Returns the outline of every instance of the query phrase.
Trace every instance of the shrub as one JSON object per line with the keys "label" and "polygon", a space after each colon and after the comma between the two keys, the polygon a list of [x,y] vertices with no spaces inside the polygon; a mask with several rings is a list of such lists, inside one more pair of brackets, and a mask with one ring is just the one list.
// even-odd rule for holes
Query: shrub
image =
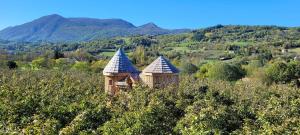
{"label": "shrub", "polygon": [[67,58],[58,58],[60,59],[56,59],[55,62],[55,67],[53,68],[64,69],[62,70],[69,69],[71,66],[72,68],[72,66],[75,62],[75,60]]}
{"label": "shrub", "polygon": [[248,65],[242,67],[246,70],[247,76],[250,76],[254,74],[254,72],[255,72],[260,68],[264,66],[263,62],[260,60],[254,60],[250,61]]}
{"label": "shrub", "polygon": [[102,72],[102,71],[105,67],[107,63],[108,62],[104,60],[100,60],[98,61],[97,61],[93,63],[92,62],[91,69],[92,71],[98,73]]}
{"label": "shrub", "polygon": [[13,61],[9,61],[8,60],[7,65],[9,69],[14,69],[18,67],[17,63]]}
{"label": "shrub", "polygon": [[207,72],[209,78],[215,80],[235,81],[242,78],[244,76],[244,72],[241,68],[240,66],[228,64],[226,63],[216,63],[208,70],[208,74]]}
{"label": "shrub", "polygon": [[195,65],[191,63],[184,63],[182,67],[182,73],[191,74],[196,73],[198,71],[198,67]]}
{"label": "shrub", "polygon": [[64,54],[58,50],[56,50],[58,49],[54,50],[54,54],[53,59],[55,59],[64,58]]}
{"label": "shrub", "polygon": [[269,65],[268,66],[265,70],[267,78],[269,83],[275,82],[276,83],[288,83],[292,81],[293,80],[297,80],[300,76],[300,63],[298,62],[293,61],[288,63],[280,61],[278,62],[276,62]]}
{"label": "shrub", "polygon": [[90,71],[90,64],[87,62],[76,62],[73,66],[72,68],[77,70],[84,71]]}
{"label": "shrub", "polygon": [[36,58],[38,59],[33,60],[31,64],[32,64],[32,68],[34,69],[49,68],[53,66],[55,62],[54,60],[49,59],[42,57],[40,58]]}
{"label": "shrub", "polygon": [[245,74],[245,73],[241,68],[240,66],[233,64],[231,64],[220,62],[216,63],[210,63],[206,64],[201,67],[199,73],[198,71],[197,77],[204,78],[206,77],[212,80],[220,80],[231,81],[235,81],[242,78]]}

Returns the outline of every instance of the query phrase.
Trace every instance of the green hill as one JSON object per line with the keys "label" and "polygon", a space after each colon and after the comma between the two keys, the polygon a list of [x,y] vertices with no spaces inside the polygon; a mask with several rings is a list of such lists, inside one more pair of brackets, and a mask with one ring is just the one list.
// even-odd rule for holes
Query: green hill
{"label": "green hill", "polygon": [[152,35],[169,34],[180,33],[190,31],[186,29],[170,30],[161,28],[155,25],[148,24],[138,27],[124,20],[120,19],[104,19],[82,18],[65,18],[59,15],[54,14],[54,15],[45,16],[27,23],[13,27],[9,27],[1,31],[0,32],[0,39],[10,40],[17,41],[49,41],[54,42],[77,41],[87,41],[91,40],[108,38],[121,36],[140,35]]}

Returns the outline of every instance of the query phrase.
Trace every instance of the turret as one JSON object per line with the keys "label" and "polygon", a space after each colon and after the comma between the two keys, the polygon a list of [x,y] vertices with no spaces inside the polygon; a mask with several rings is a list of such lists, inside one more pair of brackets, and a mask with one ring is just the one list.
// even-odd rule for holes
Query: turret
{"label": "turret", "polygon": [[139,72],[133,65],[124,52],[122,48],[120,48],[114,55],[107,65],[106,66],[103,71],[103,75],[105,76],[105,90],[108,94],[113,95],[117,94],[120,90],[128,90],[130,89],[138,82],[139,78]]}
{"label": "turret", "polygon": [[162,56],[160,56],[148,66],[144,69],[141,75],[141,76],[143,83],[147,85],[151,88],[163,88],[170,85],[178,85],[179,81],[179,70],[174,66],[166,59]]}

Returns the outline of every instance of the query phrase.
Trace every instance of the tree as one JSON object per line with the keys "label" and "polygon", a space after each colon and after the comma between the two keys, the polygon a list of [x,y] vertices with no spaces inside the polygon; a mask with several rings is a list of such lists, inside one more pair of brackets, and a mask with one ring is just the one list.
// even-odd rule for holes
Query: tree
{"label": "tree", "polygon": [[91,69],[92,71],[98,73],[102,72],[102,71],[105,67],[108,62],[104,60],[99,60],[97,61],[93,63],[92,62]]}
{"label": "tree", "polygon": [[61,129],[59,134],[66,135],[71,134],[75,134],[79,132],[88,132],[96,129],[111,118],[110,111],[108,108],[101,106],[94,109],[87,109],[83,112],[77,115],[72,121],[69,125],[62,129]]}
{"label": "tree", "polygon": [[71,58],[74,58],[79,61],[91,61],[95,59],[90,53],[83,49],[78,49],[74,52],[69,54],[70,59]]}
{"label": "tree", "polygon": [[193,31],[193,34],[191,39],[197,41],[201,41],[205,38],[205,34],[204,31]]}
{"label": "tree", "polygon": [[62,53],[57,49],[55,51],[54,49],[54,54],[53,59],[55,59],[64,58],[64,54]]}
{"label": "tree", "polygon": [[132,56],[133,62],[134,64],[143,65],[145,64],[147,59],[146,60],[145,49],[143,46],[139,46],[137,47],[136,47],[135,51],[134,51]]}
{"label": "tree", "polygon": [[264,65],[263,61],[261,60],[252,60],[250,61],[249,61],[248,65],[243,66],[243,67],[246,71],[247,72],[247,76],[251,76],[252,75],[257,71],[258,71],[258,69],[263,67]]}
{"label": "tree", "polygon": [[52,119],[48,119],[44,120],[39,116],[33,116],[34,122],[23,129],[23,132],[26,134],[40,134],[49,135],[56,134],[61,126],[58,120]]}
{"label": "tree", "polygon": [[201,66],[199,71],[196,73],[196,77],[203,79],[203,78],[207,78],[208,77],[208,73],[207,75],[209,69],[211,68],[213,64],[211,63],[207,63]]}
{"label": "tree", "polygon": [[212,79],[213,80],[220,80],[231,81],[235,81],[242,78],[245,74],[243,70],[242,70],[240,66],[226,63],[220,62],[218,63],[214,63],[214,64],[210,66],[212,67],[208,69],[206,75],[207,73],[208,78]]}
{"label": "tree", "polygon": [[76,61],[74,59],[64,58],[58,58],[60,59],[56,59],[55,62],[55,69],[61,69],[65,70],[66,69],[70,69],[71,68],[73,64],[75,64]]}
{"label": "tree", "polygon": [[182,70],[183,73],[190,74],[196,73],[198,71],[198,67],[195,65],[191,63],[183,63]]}
{"label": "tree", "polygon": [[268,66],[265,70],[267,78],[266,82],[269,83],[275,82],[276,83],[288,83],[294,80],[298,81],[297,80],[300,76],[300,63],[295,61],[287,63],[285,62],[279,61],[274,63],[273,63],[269,65]]}
{"label": "tree", "polygon": [[9,69],[14,69],[18,67],[17,63],[13,61],[9,61],[8,60],[7,65]]}
{"label": "tree", "polygon": [[150,38],[142,36],[138,37],[134,37],[130,39],[131,42],[133,46],[147,46],[147,47],[151,46],[152,43],[156,43],[150,39]]}
{"label": "tree", "polygon": [[140,111],[136,112],[129,112],[127,113],[122,117],[118,119],[115,119],[104,124],[102,128],[103,133],[104,135],[115,134],[167,134],[172,134],[173,132],[172,130],[175,125],[177,120],[175,111],[177,110],[173,107],[169,107],[164,105],[156,105],[152,107],[148,107]]}
{"label": "tree", "polygon": [[211,91],[205,94],[204,100],[203,98],[193,103],[191,106],[187,107],[186,113],[184,117],[177,122],[177,126],[175,127],[175,131],[179,134],[187,135],[208,134],[229,134],[236,130],[240,128],[242,121],[241,117],[237,109],[233,107],[234,105],[233,99],[220,93],[216,91]]}
{"label": "tree", "polygon": [[38,58],[34,60],[31,62],[32,66],[34,69],[49,68],[53,66],[55,62],[54,60],[48,59],[43,57],[39,57],[41,58]]}
{"label": "tree", "polygon": [[76,62],[73,66],[72,68],[77,70],[84,71],[90,71],[90,64],[87,62]]}

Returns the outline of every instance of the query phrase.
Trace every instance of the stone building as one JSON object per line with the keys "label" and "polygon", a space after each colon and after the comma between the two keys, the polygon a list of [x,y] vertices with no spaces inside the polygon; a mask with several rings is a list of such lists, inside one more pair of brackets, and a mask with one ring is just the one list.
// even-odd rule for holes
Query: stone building
{"label": "stone building", "polygon": [[125,91],[130,89],[139,83],[143,83],[151,88],[163,88],[173,84],[178,85],[179,81],[179,70],[174,66],[167,60],[162,56],[158,57],[155,61],[145,68],[141,74],[133,65],[123,51],[123,49],[119,49],[106,66],[103,71],[103,75],[105,76],[105,90],[108,94],[113,95],[117,94],[121,90]]}
{"label": "stone building", "polygon": [[124,49],[119,49],[112,58],[106,66],[103,71],[103,75],[105,76],[105,90],[108,94],[113,95],[117,94],[120,90],[125,90],[125,91],[132,88],[139,80],[139,73],[140,73],[133,65],[125,54],[123,50]]}
{"label": "stone building", "polygon": [[178,85],[179,83],[179,70],[174,66],[167,60],[162,56],[160,56],[153,62],[143,70],[142,74],[140,76],[142,80],[142,82],[151,88],[163,88],[167,86],[169,86],[173,84]]}

